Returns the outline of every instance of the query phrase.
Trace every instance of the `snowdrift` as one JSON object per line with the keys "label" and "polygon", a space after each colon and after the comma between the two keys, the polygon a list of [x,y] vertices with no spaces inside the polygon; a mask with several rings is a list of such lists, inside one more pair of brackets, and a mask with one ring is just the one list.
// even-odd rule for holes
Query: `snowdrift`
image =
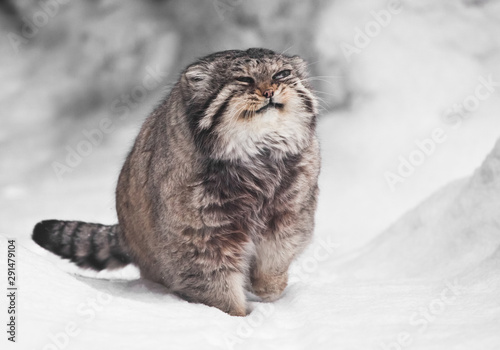
{"label": "snowdrift", "polygon": [[[20,328],[18,346],[23,349],[87,349],[98,344],[114,344],[112,348],[128,349],[168,347],[182,349],[194,348],[215,349],[252,348],[267,349],[302,349],[312,346],[318,349],[331,349],[333,345],[346,349],[402,349],[410,345],[415,349],[443,349],[453,344],[455,350],[477,348],[479,343],[483,349],[496,349],[500,341],[497,330],[500,318],[500,224],[498,215],[500,202],[500,142],[472,177],[446,186],[401,219],[366,247],[361,255],[350,261],[335,265],[335,255],[317,264],[330,267],[327,276],[323,267],[313,278],[304,279],[294,274],[282,298],[274,303],[251,302],[252,313],[244,318],[231,317],[214,308],[198,304],[191,304],[168,293],[160,285],[138,279],[134,270],[92,278],[69,273],[65,265],[30,243],[18,245],[18,263],[20,294],[19,311]],[[317,257],[311,248],[298,261],[297,266]]]}
{"label": "snowdrift", "polygon": [[375,278],[402,277],[406,278],[423,277],[441,278],[461,271],[486,259],[496,251],[500,245],[500,141],[474,175],[468,179],[456,181],[437,192],[415,209],[405,215],[387,230],[369,244],[364,253],[346,266],[343,275],[347,276],[351,273],[360,278]]}

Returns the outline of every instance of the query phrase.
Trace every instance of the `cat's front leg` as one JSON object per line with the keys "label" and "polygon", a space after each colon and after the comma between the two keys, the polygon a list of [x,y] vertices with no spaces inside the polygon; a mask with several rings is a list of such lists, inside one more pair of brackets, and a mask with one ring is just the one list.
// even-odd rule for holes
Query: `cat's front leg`
{"label": "cat's front leg", "polygon": [[245,275],[241,272],[231,271],[217,270],[209,272],[192,269],[193,276],[184,280],[186,286],[176,291],[176,294],[191,302],[202,303],[206,305],[215,307],[233,316],[243,316],[247,315],[246,300],[244,292]]}
{"label": "cat's front leg", "polygon": [[273,225],[273,230],[269,230],[255,245],[256,251],[256,256],[250,271],[250,278],[252,285],[253,292],[265,301],[274,301],[280,297],[287,285],[288,279],[288,270],[291,263],[296,256],[303,251],[310,241],[312,237],[312,233],[314,226],[314,210],[304,209],[299,212],[291,212],[284,214],[288,217],[283,216],[276,218],[277,224]]}
{"label": "cat's front leg", "polygon": [[258,269],[257,268],[252,271],[251,279],[252,287],[253,292],[257,295],[264,301],[270,302],[277,300],[281,295],[287,285],[288,279],[288,271],[264,271],[262,268]]}
{"label": "cat's front leg", "polygon": [[[179,236],[179,240],[168,244],[176,249],[172,258],[164,269],[176,272],[171,278],[171,289],[179,295],[189,301],[204,304],[215,307],[233,316],[245,316],[247,312],[246,297],[244,291],[248,276],[249,261],[253,250],[253,243],[249,237],[235,225],[228,225],[220,224],[213,218],[221,218],[213,215],[211,220],[204,221],[211,225],[198,230],[185,228]],[[209,219],[208,214],[204,218]]]}

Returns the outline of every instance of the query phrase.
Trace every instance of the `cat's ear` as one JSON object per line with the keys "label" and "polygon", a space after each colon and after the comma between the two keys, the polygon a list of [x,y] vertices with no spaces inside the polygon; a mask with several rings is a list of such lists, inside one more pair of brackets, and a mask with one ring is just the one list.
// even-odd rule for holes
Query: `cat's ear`
{"label": "cat's ear", "polygon": [[290,57],[291,63],[295,68],[299,75],[303,77],[307,77],[308,73],[307,69],[307,65],[306,61],[299,56],[295,55],[295,56]]}
{"label": "cat's ear", "polygon": [[184,98],[188,101],[192,102],[196,101],[200,102],[207,98],[210,90],[211,79],[207,68],[203,65],[198,63],[190,66],[186,69],[182,75],[181,80],[181,85],[183,93]]}
{"label": "cat's ear", "polygon": [[205,86],[208,82],[209,78],[209,74],[207,68],[200,64],[196,64],[190,66],[185,70],[183,78],[184,78],[185,82],[191,86],[196,87],[201,87]]}

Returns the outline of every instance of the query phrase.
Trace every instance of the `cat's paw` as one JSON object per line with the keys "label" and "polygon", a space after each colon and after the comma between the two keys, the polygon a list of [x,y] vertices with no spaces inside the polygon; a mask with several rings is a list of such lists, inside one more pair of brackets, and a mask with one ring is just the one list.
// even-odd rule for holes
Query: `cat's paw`
{"label": "cat's paw", "polygon": [[286,287],[288,278],[287,273],[280,275],[261,275],[253,279],[252,282],[253,292],[263,300],[263,301],[270,302],[277,300],[279,298]]}

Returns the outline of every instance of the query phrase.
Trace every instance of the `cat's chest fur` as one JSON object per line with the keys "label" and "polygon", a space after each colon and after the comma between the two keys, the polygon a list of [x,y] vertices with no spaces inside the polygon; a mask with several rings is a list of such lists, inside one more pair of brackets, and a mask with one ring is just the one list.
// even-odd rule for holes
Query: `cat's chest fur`
{"label": "cat's chest fur", "polygon": [[201,217],[204,225],[209,227],[224,226],[230,226],[243,230],[253,237],[271,233],[269,227],[277,215],[281,215],[292,208],[289,207],[290,200],[298,191],[292,187],[299,175],[301,155],[291,155],[276,159],[267,154],[253,158],[251,162],[206,161],[201,174],[203,196],[204,200],[201,204]]}

